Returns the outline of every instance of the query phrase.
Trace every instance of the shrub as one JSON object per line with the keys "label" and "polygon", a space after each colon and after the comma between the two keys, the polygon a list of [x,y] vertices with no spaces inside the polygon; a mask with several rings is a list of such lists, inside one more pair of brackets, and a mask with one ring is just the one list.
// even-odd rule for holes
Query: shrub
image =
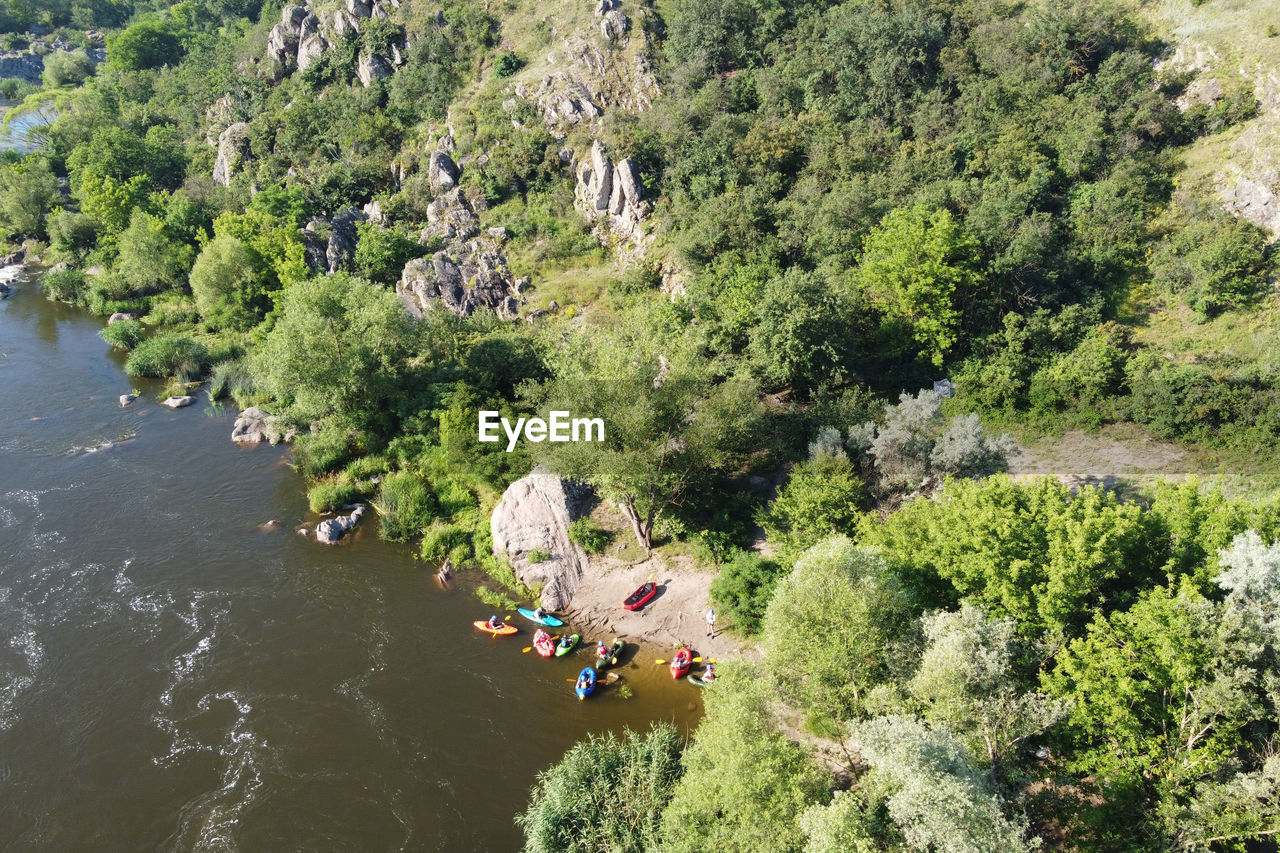
{"label": "shrub", "polygon": [[81,84],[86,79],[93,74],[93,63],[83,49],[71,51],[60,50],[46,55],[44,62],[43,81],[50,87],[72,86]]}
{"label": "shrub", "polygon": [[578,545],[588,554],[601,554],[612,540],[612,535],[587,516],[573,522],[569,525],[568,534],[571,541]]}
{"label": "shrub", "polygon": [[381,534],[384,538],[396,541],[403,541],[417,535],[431,523],[437,508],[435,498],[426,482],[413,473],[400,471],[390,474],[383,479],[376,500],[376,506],[381,517]]}
{"label": "shrub", "polygon": [[334,478],[314,484],[308,491],[308,498],[311,511],[315,513],[319,513],[337,510],[355,501],[361,494],[360,490],[354,483],[338,478]]}
{"label": "shrub", "polygon": [[378,454],[372,454],[352,460],[345,468],[345,473],[353,479],[366,480],[376,476],[385,474],[390,468],[389,463],[386,457]]}
{"label": "shrub", "polygon": [[496,76],[500,79],[505,79],[510,77],[517,73],[527,63],[513,52],[505,52],[498,57],[494,64],[494,69]]}
{"label": "shrub", "polygon": [[762,628],[764,616],[778,581],[786,574],[786,570],[776,562],[753,552],[735,549],[711,585],[710,592],[712,599],[737,628],[748,634],[756,633]]}
{"label": "shrub", "polygon": [[138,346],[144,339],[143,325],[138,320],[123,320],[107,326],[100,330],[99,335],[113,348],[125,350],[131,350]]}
{"label": "shrub", "polygon": [[1153,282],[1168,291],[1180,294],[1201,319],[1208,319],[1223,311],[1248,305],[1260,293],[1268,268],[1265,232],[1257,226],[1221,211],[1215,211],[1207,215],[1197,216],[1162,242],[1157,248],[1150,263]]}
{"label": "shrub", "polygon": [[129,375],[162,378],[173,376],[183,376],[189,381],[200,376],[208,368],[208,354],[204,345],[183,335],[175,334],[166,334],[143,342],[132,351],[124,368]]}
{"label": "shrub", "polygon": [[294,447],[293,465],[307,478],[317,478],[336,469],[354,455],[356,441],[349,429],[341,423],[329,421],[322,424],[320,430],[300,436]]}
{"label": "shrub", "polygon": [[470,531],[461,524],[444,522],[437,519],[424,532],[420,552],[423,559],[432,562],[441,562],[447,558],[452,560],[457,564],[462,564],[474,558]]}
{"label": "shrub", "polygon": [[530,565],[535,565],[549,560],[551,556],[549,552],[539,549],[532,549],[528,555],[528,560]]}
{"label": "shrub", "polygon": [[258,391],[246,364],[239,359],[220,363],[213,368],[208,389],[212,399],[232,398],[241,406],[251,400]]}
{"label": "shrub", "polygon": [[48,271],[41,279],[41,287],[47,298],[56,301],[78,304],[84,299],[86,287],[86,279],[81,271],[70,269]]}

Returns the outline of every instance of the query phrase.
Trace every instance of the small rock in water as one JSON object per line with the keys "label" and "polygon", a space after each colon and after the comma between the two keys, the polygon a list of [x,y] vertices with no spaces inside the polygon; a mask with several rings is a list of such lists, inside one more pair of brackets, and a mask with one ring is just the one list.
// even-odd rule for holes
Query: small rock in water
{"label": "small rock in water", "polygon": [[108,319],[107,325],[110,326],[120,322],[137,319],[133,313],[123,312],[115,312]]}
{"label": "small rock in water", "polygon": [[305,527],[301,527],[296,530],[297,535],[303,536],[305,537],[310,535],[310,531]]}
{"label": "small rock in water", "polygon": [[196,398],[190,395],[167,397],[161,404],[165,406],[176,409],[192,405],[196,402]]}
{"label": "small rock in water", "polygon": [[137,395],[131,393],[120,395],[119,400],[120,407],[128,407],[137,399]]}
{"label": "small rock in water", "polygon": [[341,516],[321,522],[316,527],[315,534],[318,541],[327,544],[335,544],[355,529],[366,510],[363,505],[357,505],[350,515]]}

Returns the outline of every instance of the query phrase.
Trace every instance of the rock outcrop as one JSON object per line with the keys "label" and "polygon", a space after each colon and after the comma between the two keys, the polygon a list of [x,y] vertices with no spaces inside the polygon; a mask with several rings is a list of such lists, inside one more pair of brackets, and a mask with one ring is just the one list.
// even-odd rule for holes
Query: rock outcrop
{"label": "rock outcrop", "polygon": [[377,81],[390,76],[392,69],[385,59],[379,56],[362,51],[357,62],[357,76],[363,86],[367,88]]}
{"label": "rock outcrop", "polygon": [[366,511],[364,505],[356,505],[348,515],[342,515],[320,522],[315,529],[316,540],[325,544],[335,544],[355,530]]}
{"label": "rock outcrop", "polygon": [[504,319],[513,320],[519,316],[519,287],[500,248],[509,235],[503,228],[482,232],[477,212],[484,209],[484,197],[476,193],[469,199],[457,185],[462,172],[449,153],[454,149],[452,137],[446,136],[437,144],[428,161],[428,180],[436,196],[427,208],[428,225],[419,235],[419,242],[425,245],[439,241],[444,247],[427,258],[415,259],[406,264],[396,290],[409,313],[419,318],[440,304],[459,316],[468,316],[479,308],[488,308]]}
{"label": "rock outcrop", "polygon": [[174,409],[186,407],[192,405],[196,402],[196,397],[191,395],[184,395],[182,396],[175,396],[169,397],[162,401],[162,405]]}
{"label": "rock outcrop", "polygon": [[[561,610],[569,604],[588,565],[586,557],[568,535],[568,526],[586,506],[584,496],[570,485],[543,469],[535,469],[532,473],[509,486],[491,516],[491,529],[495,556],[505,556],[521,582],[529,586],[542,585],[542,605],[549,610]],[[530,556],[536,550],[551,556],[537,563],[530,563]]]}
{"label": "rock outcrop", "polygon": [[338,212],[331,220],[321,217],[312,218],[303,229],[302,236],[308,264],[314,271],[322,273],[333,273],[349,267],[352,261],[358,239],[357,223],[366,220],[365,211],[351,207]]}
{"label": "rock outcrop", "polygon": [[648,242],[649,235],[643,224],[652,210],[650,203],[644,199],[644,191],[638,167],[633,159],[627,157],[611,164],[599,140],[595,140],[587,157],[583,159],[577,170],[576,205],[596,226],[597,237],[606,245],[629,242],[638,247]]}
{"label": "rock outcrop", "polygon": [[235,122],[226,127],[218,136],[217,153],[212,176],[214,182],[228,188],[233,177],[248,152],[248,125],[243,122]]}

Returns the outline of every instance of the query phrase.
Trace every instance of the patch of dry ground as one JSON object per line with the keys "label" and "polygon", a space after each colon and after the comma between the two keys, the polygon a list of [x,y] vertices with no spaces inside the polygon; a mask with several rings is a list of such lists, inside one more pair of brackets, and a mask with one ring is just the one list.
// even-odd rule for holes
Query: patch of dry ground
{"label": "patch of dry ground", "polygon": [[[714,637],[707,637],[705,614],[710,605],[709,588],[716,572],[696,568],[689,559],[677,557],[669,560],[653,552],[643,561],[632,563],[610,557],[592,557],[590,563],[591,569],[581,580],[566,613],[573,624],[591,626],[597,633],[623,637],[630,641],[650,644],[662,652],[681,642],[691,647],[696,655],[718,658],[742,652],[742,644],[724,631],[726,619],[719,617]],[[640,611],[626,611],[622,605],[623,600],[639,586],[650,579],[658,584],[658,595]]]}
{"label": "patch of dry ground", "polygon": [[1141,431],[1107,428],[1095,434],[1074,429],[1057,436],[1042,436],[1019,444],[1019,453],[1009,460],[1009,472],[1015,479],[1023,480],[1038,476],[1054,476],[1069,487],[1099,485],[1109,489],[1144,485],[1158,479],[1180,480],[1196,471],[1195,461],[1184,447],[1155,439]]}

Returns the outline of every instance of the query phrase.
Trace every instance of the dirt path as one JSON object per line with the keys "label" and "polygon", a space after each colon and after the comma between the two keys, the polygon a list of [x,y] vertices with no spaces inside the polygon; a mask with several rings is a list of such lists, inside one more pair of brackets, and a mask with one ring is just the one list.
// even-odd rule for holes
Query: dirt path
{"label": "dirt path", "polygon": [[1195,469],[1195,461],[1185,448],[1157,440],[1141,432],[1132,434],[1114,429],[1105,429],[1095,435],[1074,429],[1059,436],[1044,436],[1019,445],[1019,454],[1009,460],[1009,472],[1016,480],[1045,475],[1056,477],[1067,486],[1100,485],[1110,489],[1141,485],[1160,478],[1182,480]]}

